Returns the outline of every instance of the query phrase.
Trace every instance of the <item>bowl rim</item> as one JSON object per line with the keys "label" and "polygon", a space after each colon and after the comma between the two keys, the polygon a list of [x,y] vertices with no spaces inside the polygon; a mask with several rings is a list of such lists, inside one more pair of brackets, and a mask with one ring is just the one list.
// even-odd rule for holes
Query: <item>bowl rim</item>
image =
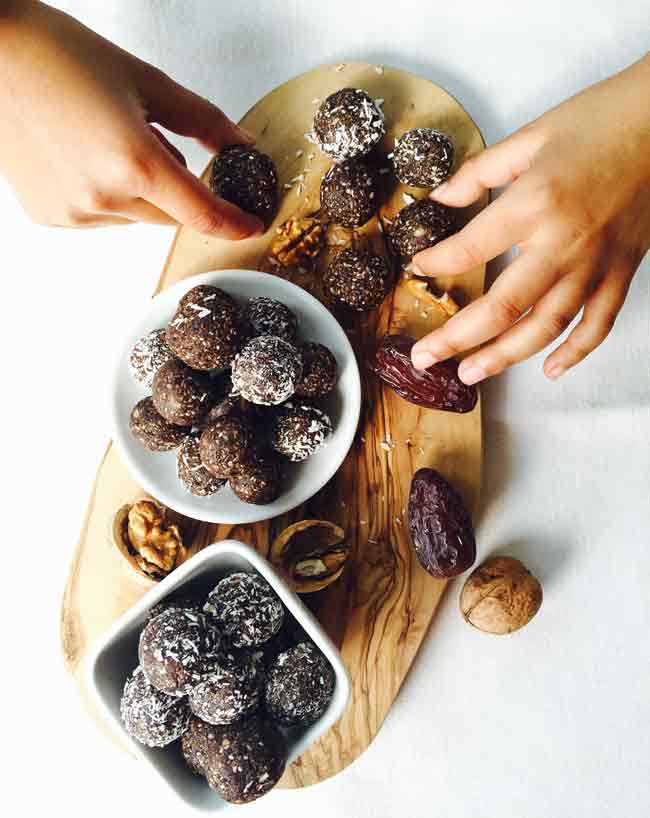
{"label": "bowl rim", "polygon": [[[361,374],[354,350],[345,332],[336,318],[321,302],[305,289],[281,277],[259,271],[236,268],[210,270],[181,280],[153,296],[146,311],[142,312],[127,333],[128,340],[121,344],[114,364],[111,382],[111,405],[112,437],[121,460],[143,490],[174,510],[191,518],[211,523],[249,524],[269,519],[287,512],[308,501],[332,479],[351,449],[358,427],[361,411]],[[346,351],[346,364],[352,368],[352,389],[346,390],[344,412],[351,420],[341,442],[340,456],[324,458],[313,488],[307,493],[298,493],[293,500],[283,499],[283,495],[268,505],[260,505],[241,503],[242,513],[219,512],[218,507],[206,506],[204,511],[197,508],[190,499],[170,494],[151,474],[151,470],[141,468],[132,456],[125,442],[128,432],[123,421],[124,407],[117,397],[125,376],[124,363],[132,348],[135,327],[144,322],[155,310],[160,299],[180,300],[183,294],[193,287],[208,283],[219,287],[219,279],[234,274],[246,275],[252,283],[259,282],[261,286],[271,277],[282,286],[299,293],[299,299],[306,303],[318,313],[322,320],[338,337],[338,342]]]}
{"label": "bowl rim", "polygon": [[[152,769],[182,803],[203,812],[180,792],[151,760],[137,741],[127,733],[118,715],[111,708],[102,695],[97,676],[99,663],[104,653],[118,641],[137,619],[163,598],[182,587],[189,575],[202,565],[224,555],[233,554],[243,559],[269,583],[288,611],[294,616],[310,638],[331,664],[335,674],[335,694],[321,717],[306,728],[306,732],[291,745],[287,758],[286,769],[339,720],[348,706],[351,694],[351,680],[340,653],[316,618],[270,563],[252,547],[235,539],[226,539],[207,546],[184,563],[148,591],[101,635],[89,653],[84,673],[93,704],[134,756]],[[224,803],[215,792],[215,809]]]}

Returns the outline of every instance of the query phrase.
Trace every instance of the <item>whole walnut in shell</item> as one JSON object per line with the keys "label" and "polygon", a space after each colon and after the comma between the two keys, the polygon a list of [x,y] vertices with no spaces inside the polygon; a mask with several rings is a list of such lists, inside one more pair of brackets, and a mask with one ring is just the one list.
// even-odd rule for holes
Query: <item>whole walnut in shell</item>
{"label": "whole walnut in shell", "polygon": [[495,556],[488,559],[472,572],[466,581],[460,595],[460,609],[465,620],[479,630],[494,634],[507,634],[517,630],[526,625],[534,616],[541,606],[543,595],[541,584],[518,559],[505,556]]}

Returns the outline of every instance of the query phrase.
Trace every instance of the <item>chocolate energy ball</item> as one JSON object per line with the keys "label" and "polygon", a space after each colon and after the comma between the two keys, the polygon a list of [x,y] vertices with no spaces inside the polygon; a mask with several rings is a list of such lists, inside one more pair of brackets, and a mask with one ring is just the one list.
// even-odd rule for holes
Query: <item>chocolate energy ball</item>
{"label": "chocolate energy ball", "polygon": [[139,665],[125,683],[120,704],[121,719],[128,733],[144,745],[151,747],[163,747],[178,739],[187,729],[190,717],[190,711],[186,700],[163,693],[150,684],[142,668]]}
{"label": "chocolate energy ball", "polygon": [[129,423],[131,434],[144,446],[149,450],[159,452],[172,450],[178,447],[190,432],[190,426],[178,426],[167,421],[157,410],[151,397],[147,397],[138,402],[132,410]]}
{"label": "chocolate energy ball", "polygon": [[275,450],[293,462],[300,462],[311,456],[325,444],[332,431],[332,424],[328,415],[320,409],[307,402],[287,401],[278,411],[275,417],[271,432],[271,445]]}
{"label": "chocolate energy ball", "polygon": [[244,310],[244,315],[253,328],[255,336],[269,335],[279,337],[290,343],[295,343],[297,337],[298,325],[297,319],[293,312],[284,304],[268,297],[256,297],[248,301]]}
{"label": "chocolate energy ball", "polygon": [[415,187],[434,188],[441,184],[449,175],[453,163],[454,151],[453,143],[447,135],[438,130],[427,128],[415,128],[404,133],[396,143],[393,154],[393,164],[396,177],[403,183]]}
{"label": "chocolate energy ball", "polygon": [[303,642],[279,655],[269,671],[265,689],[265,703],[268,714],[276,721],[286,726],[312,723],[321,716],[332,698],[335,681],[334,671],[328,661],[311,642]]}
{"label": "chocolate energy ball", "polygon": [[139,339],[132,349],[129,360],[130,371],[135,380],[151,388],[155,374],[162,365],[174,357],[165,340],[166,329],[156,329]]}
{"label": "chocolate energy ball", "polygon": [[204,466],[201,460],[199,448],[200,435],[195,433],[187,436],[182,443],[177,453],[177,476],[192,495],[203,497],[212,495],[225,486],[226,480],[215,476]]}
{"label": "chocolate energy ball", "polygon": [[170,594],[150,608],[145,617],[144,624],[145,626],[153,619],[164,611],[171,607],[185,609],[195,613],[201,613],[202,609],[202,604],[195,598],[188,594],[180,592]]}
{"label": "chocolate energy ball", "polygon": [[390,272],[384,259],[366,251],[349,248],[337,253],[327,269],[323,279],[326,296],[331,300],[356,311],[364,311],[372,309],[380,305],[390,289]]}
{"label": "chocolate energy ball", "polygon": [[264,677],[260,661],[251,656],[241,656],[227,667],[219,665],[210,677],[200,683],[189,692],[189,703],[191,711],[202,720],[214,725],[229,724],[240,720],[256,711],[259,706],[263,689]]}
{"label": "chocolate energy ball", "polygon": [[254,214],[266,222],[274,215],[277,205],[277,174],[275,166],[270,157],[255,148],[243,145],[225,146],[213,161],[210,184],[214,194],[234,204],[247,212]]}
{"label": "chocolate energy ball", "polygon": [[234,392],[253,404],[272,405],[280,404],[292,395],[302,375],[302,360],[300,354],[294,346],[281,338],[265,335],[252,339],[235,358],[232,367],[232,380]]}
{"label": "chocolate energy ball", "polygon": [[201,432],[199,447],[201,462],[214,476],[224,479],[230,477],[233,473],[244,465],[249,458],[253,444],[253,435],[250,426],[242,419],[233,415],[228,415],[217,419]]}
{"label": "chocolate energy ball", "polygon": [[192,770],[206,777],[209,786],[229,803],[238,804],[251,802],[267,793],[280,779],[285,769],[287,754],[286,740],[280,730],[270,722],[258,716],[253,716],[242,723],[219,726],[210,725],[195,717],[190,720],[189,728],[182,738],[181,745],[183,756]]}
{"label": "chocolate energy ball", "polygon": [[244,502],[259,505],[265,505],[274,501],[282,491],[282,478],[281,471],[277,462],[265,453],[254,451],[249,460],[229,478],[229,484],[232,490],[238,498]]}
{"label": "chocolate energy ball", "polygon": [[260,575],[241,572],[236,572],[221,580],[209,595],[204,607],[204,612],[214,617],[226,638],[236,647],[254,647],[262,644],[275,635],[281,628],[284,616],[284,607],[268,583]]}
{"label": "chocolate energy ball", "polygon": [[328,219],[344,227],[353,228],[363,225],[375,214],[378,204],[378,182],[376,174],[367,164],[360,160],[352,159],[332,166],[323,178],[320,187],[320,197],[321,207]]}
{"label": "chocolate energy ball", "polygon": [[337,161],[363,156],[370,152],[382,138],[386,131],[383,113],[372,98],[364,91],[360,89],[344,88],[328,96],[319,107],[314,119],[313,126],[314,135],[322,151]]}
{"label": "chocolate energy ball", "polygon": [[174,359],[161,366],[154,378],[152,397],[155,408],[168,422],[183,426],[192,425],[208,412],[214,401],[211,380],[201,373],[195,372],[180,360]]}
{"label": "chocolate energy ball", "polygon": [[166,341],[172,352],[193,369],[206,370],[227,368],[235,355],[251,335],[251,331],[240,310],[229,296],[218,288],[207,285],[200,285],[190,290],[180,301],[176,312],[166,329]]}
{"label": "chocolate energy ball", "polygon": [[424,198],[413,202],[400,210],[393,223],[390,233],[390,242],[395,254],[400,256],[404,262],[410,261],[415,254],[434,245],[455,232],[456,228],[453,210],[430,199]]}
{"label": "chocolate energy ball", "polygon": [[302,345],[299,349],[302,355],[303,363],[303,372],[302,377],[296,387],[295,394],[300,397],[319,398],[329,394],[335,387],[337,380],[337,362],[331,351],[323,344],[310,342]]}
{"label": "chocolate energy ball", "polygon": [[173,696],[184,696],[199,682],[210,676],[217,664],[221,635],[213,620],[201,613],[196,613],[191,610],[170,607],[148,622],[141,634],[139,644],[139,660],[149,682],[159,690]]}

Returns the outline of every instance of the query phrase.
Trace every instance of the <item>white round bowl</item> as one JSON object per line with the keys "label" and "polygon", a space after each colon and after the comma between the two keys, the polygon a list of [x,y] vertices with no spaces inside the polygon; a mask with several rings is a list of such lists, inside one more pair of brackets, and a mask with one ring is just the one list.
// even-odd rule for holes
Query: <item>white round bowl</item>
{"label": "white round bowl", "polygon": [[[165,290],[153,299],[146,313],[128,334],[117,363],[113,385],[114,441],[124,462],[143,488],[165,505],[189,517],[212,523],[246,524],[274,517],[292,509],[308,500],[330,480],[348,453],[357,428],[361,402],[360,376],[354,353],[346,335],[332,314],[313,296],[301,288],[276,276],[247,270],[211,271],[189,278]],[[138,339],[152,330],[163,327],[171,320],[180,299],[188,290],[200,284],[211,284],[222,288],[239,301],[258,296],[266,296],[285,303],[298,317],[300,339],[324,343],[337,359],[339,378],[335,391],[320,403],[331,416],[334,429],[325,446],[305,462],[287,466],[288,480],[282,493],[275,502],[265,505],[246,504],[239,500],[228,486],[210,497],[196,497],[187,491],[176,475],[176,451],[159,453],[146,450],[130,433],[129,420],[132,407],[151,391],[133,379],[129,367],[129,358],[132,347]]]}

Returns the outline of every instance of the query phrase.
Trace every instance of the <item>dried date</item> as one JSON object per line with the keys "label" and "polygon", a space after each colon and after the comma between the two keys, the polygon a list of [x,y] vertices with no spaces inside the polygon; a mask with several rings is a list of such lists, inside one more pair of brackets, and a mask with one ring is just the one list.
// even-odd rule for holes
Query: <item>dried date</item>
{"label": "dried date", "polygon": [[411,350],[415,341],[407,335],[385,335],[377,350],[371,368],[379,378],[404,399],[414,404],[429,408],[460,413],[466,413],[473,409],[477,401],[477,391],[475,387],[464,384],[458,376],[458,362],[452,359],[435,364],[424,371],[417,370],[411,363]]}
{"label": "dried date", "polygon": [[428,468],[424,468],[417,471],[412,480],[408,508],[408,526],[413,547],[422,566],[435,578],[450,578],[462,573],[474,563],[476,556],[476,546],[472,520],[460,496],[438,471]]}

